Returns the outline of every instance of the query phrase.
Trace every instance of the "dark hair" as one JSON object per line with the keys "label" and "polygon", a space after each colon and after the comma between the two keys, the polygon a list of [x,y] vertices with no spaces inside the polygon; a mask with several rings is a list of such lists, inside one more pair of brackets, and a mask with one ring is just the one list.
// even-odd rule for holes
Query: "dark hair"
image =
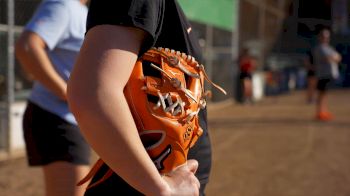
{"label": "dark hair", "polygon": [[315,26],[315,34],[318,35],[324,30],[327,30],[331,32],[331,31],[330,27],[322,24],[319,24]]}

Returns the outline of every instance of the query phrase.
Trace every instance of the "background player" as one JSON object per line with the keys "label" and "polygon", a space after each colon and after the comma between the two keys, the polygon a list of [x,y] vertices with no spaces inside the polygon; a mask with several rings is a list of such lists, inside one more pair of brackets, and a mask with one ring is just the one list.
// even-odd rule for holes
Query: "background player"
{"label": "background player", "polygon": [[35,80],[31,94],[29,98],[23,121],[24,131],[28,162],[30,166],[42,166],[44,174],[46,193],[49,196],[76,196],[83,195],[84,187],[77,187],[76,184],[89,170],[90,149],[80,132],[75,120],[72,114],[69,110],[66,100],[66,83],[84,38],[87,13],[86,0],[45,0],[39,6],[31,20],[25,27],[16,44],[16,55],[23,67]]}
{"label": "background player", "polygon": [[318,95],[317,105],[316,112],[316,118],[323,121],[331,120],[332,116],[328,108],[327,96],[327,92],[330,82],[335,79],[339,77],[338,63],[341,61],[341,56],[330,44],[330,38],[331,34],[329,28],[322,28],[318,34],[318,44],[313,50],[314,61],[316,70],[316,75],[318,79],[317,88],[319,92]]}

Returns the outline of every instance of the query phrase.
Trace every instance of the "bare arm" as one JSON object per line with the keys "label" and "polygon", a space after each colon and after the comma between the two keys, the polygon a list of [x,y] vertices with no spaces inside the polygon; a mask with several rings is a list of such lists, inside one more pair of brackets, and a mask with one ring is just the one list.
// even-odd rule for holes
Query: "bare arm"
{"label": "bare arm", "polygon": [[33,32],[28,31],[24,31],[21,35],[17,41],[16,46],[16,56],[19,61],[26,72],[33,77],[47,88],[51,90],[55,95],[64,100],[66,100],[66,83],[59,75],[56,71],[49,58],[45,50],[46,46],[45,42],[40,36]]}
{"label": "bare arm", "polygon": [[342,58],[340,54],[336,51],[330,56],[330,60],[333,62],[338,64],[338,62],[339,64]]}
{"label": "bare arm", "polygon": [[71,109],[75,116],[84,135],[93,148],[106,163],[127,182],[132,186],[141,192],[147,195],[170,195],[173,191],[171,187],[181,185],[186,188],[186,193],[191,193],[198,194],[198,181],[193,174],[197,166],[193,162],[174,173],[174,177],[161,177],[142,144],[128,106],[123,93],[123,90],[129,78],[137,57],[141,43],[145,37],[145,33],[141,30],[134,28],[106,25],[101,25],[95,27],[88,32],[80,54],[71,76],[68,87],[68,99]]}
{"label": "bare arm", "polygon": [[330,46],[330,48],[328,52],[325,57],[328,62],[331,63],[336,63],[336,64],[340,63],[341,59],[342,59],[341,54],[337,52],[334,48]]}

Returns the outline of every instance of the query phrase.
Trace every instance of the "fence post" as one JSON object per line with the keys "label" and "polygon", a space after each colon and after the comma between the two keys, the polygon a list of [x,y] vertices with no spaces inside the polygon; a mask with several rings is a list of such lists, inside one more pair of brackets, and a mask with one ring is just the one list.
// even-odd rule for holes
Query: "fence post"
{"label": "fence post", "polygon": [[11,105],[13,104],[14,98],[14,68],[15,64],[14,53],[14,27],[15,19],[14,15],[15,9],[15,4],[14,0],[8,0],[7,7],[8,11],[7,12],[7,19],[8,37],[7,35],[8,40],[7,57],[8,58],[7,75],[6,84],[7,82],[7,88],[6,111],[6,131],[5,129],[6,137],[6,149],[7,153],[11,156],[11,148],[10,150],[11,144],[10,140],[11,124]]}

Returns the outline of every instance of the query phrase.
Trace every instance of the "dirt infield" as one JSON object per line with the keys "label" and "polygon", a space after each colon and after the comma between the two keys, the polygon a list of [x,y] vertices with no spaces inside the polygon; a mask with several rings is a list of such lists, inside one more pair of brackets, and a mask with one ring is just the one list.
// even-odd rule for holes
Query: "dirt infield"
{"label": "dirt infield", "polygon": [[[314,121],[314,105],[305,105],[303,92],[297,92],[276,97],[269,97],[254,105],[239,105],[229,102],[209,106],[209,124],[213,146],[213,168],[211,178],[207,190],[207,195],[226,196],[350,196],[350,90],[337,90],[332,92],[330,97],[331,109],[336,117],[334,121],[325,123]],[[38,168],[27,168],[25,160],[22,158],[0,163],[0,195],[9,196],[43,196],[42,174]]]}

